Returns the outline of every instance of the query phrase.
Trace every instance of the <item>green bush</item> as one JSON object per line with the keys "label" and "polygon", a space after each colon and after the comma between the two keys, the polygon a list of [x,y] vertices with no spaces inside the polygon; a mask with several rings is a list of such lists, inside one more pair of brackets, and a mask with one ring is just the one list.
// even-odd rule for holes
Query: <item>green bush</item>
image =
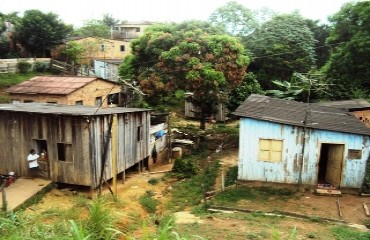
{"label": "green bush", "polygon": [[152,185],[154,185],[158,184],[158,179],[156,178],[152,178],[148,180],[148,183]]}
{"label": "green bush", "polygon": [[27,73],[29,70],[30,72],[30,70],[32,66],[31,64],[25,61],[21,61],[17,63],[17,67],[20,73]]}
{"label": "green bush", "polygon": [[47,69],[47,67],[44,63],[36,61],[34,65],[34,71],[39,72],[45,72]]}
{"label": "green bush", "polygon": [[177,158],[179,159],[175,159],[175,160],[172,171],[178,174],[180,178],[189,178],[195,175],[196,175],[197,171],[196,167],[192,159],[190,158]]}

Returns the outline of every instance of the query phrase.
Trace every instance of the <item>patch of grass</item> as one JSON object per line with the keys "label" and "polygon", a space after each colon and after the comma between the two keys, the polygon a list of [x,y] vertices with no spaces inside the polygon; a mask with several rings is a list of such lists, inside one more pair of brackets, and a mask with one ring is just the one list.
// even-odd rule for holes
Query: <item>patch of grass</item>
{"label": "patch of grass", "polygon": [[238,166],[232,166],[234,167],[230,167],[227,171],[225,178],[225,186],[230,186],[236,183],[238,172]]}
{"label": "patch of grass", "polygon": [[[0,89],[3,88],[7,88],[13,85],[14,85],[18,84],[22,82],[38,75],[44,75],[39,73],[33,72],[27,72],[27,73],[20,74],[22,73],[4,73],[0,74]],[[49,73],[44,73],[47,74],[51,74]]]}
{"label": "patch of grass", "polygon": [[147,191],[144,195],[140,196],[139,201],[140,203],[148,213],[155,213],[157,207],[159,203],[158,200],[153,198],[153,194],[154,195],[151,191]]}
{"label": "patch of grass", "polygon": [[235,203],[242,199],[247,200],[253,200],[257,199],[257,195],[253,192],[251,188],[247,188],[242,187],[238,188],[235,188],[226,190],[215,195],[211,202],[216,205],[227,206]]}
{"label": "patch of grass", "polygon": [[312,216],[311,218],[310,216],[310,221],[313,222],[321,222],[322,220],[320,217],[316,216]]}
{"label": "patch of grass", "polygon": [[334,235],[337,240],[369,240],[370,238],[370,232],[362,232],[349,227],[343,226],[337,226],[332,229],[332,231]]}
{"label": "patch of grass", "polygon": [[157,182],[159,182],[157,178],[152,178],[148,180],[148,183],[152,185],[155,185],[159,183]]}

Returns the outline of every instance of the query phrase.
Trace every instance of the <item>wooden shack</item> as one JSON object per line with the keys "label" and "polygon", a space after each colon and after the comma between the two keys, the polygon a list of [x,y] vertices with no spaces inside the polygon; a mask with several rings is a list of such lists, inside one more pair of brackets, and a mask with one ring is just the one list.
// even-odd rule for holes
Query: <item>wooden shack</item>
{"label": "wooden shack", "polygon": [[365,175],[367,163],[370,155],[370,129],[345,109],[341,109],[273,98],[252,94],[233,114],[240,117],[239,162],[238,181],[248,181],[301,185],[307,187],[319,188],[327,185],[345,192],[357,192],[361,190]]}
{"label": "wooden shack", "polygon": [[[102,170],[104,179],[108,180],[113,177],[111,156],[117,154],[117,174],[147,159],[149,155],[149,144],[150,110],[135,108],[101,108],[85,106],[75,106],[40,103],[18,103],[16,104],[0,104],[0,157],[0,174],[6,174],[12,171],[19,176],[29,176],[28,165],[26,158],[29,153],[30,149],[35,149],[39,153],[44,149],[47,153],[47,159],[39,161],[42,168],[50,179],[56,182],[94,187],[98,187]],[[116,147],[111,145],[111,129],[116,129],[117,141]],[[117,117],[117,123],[113,123],[113,116]],[[106,158],[106,164],[102,164]]]}

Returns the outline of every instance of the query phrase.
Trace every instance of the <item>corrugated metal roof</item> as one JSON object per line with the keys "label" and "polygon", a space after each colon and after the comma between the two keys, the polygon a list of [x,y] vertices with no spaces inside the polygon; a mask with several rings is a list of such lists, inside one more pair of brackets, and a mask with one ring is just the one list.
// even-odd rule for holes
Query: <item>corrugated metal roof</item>
{"label": "corrugated metal roof", "polygon": [[334,101],[324,102],[315,103],[315,105],[326,106],[330,107],[341,108],[346,109],[350,111],[353,110],[357,110],[370,109],[370,103],[364,99],[355,99],[351,100]]}
{"label": "corrugated metal roof", "polygon": [[370,135],[370,128],[369,128],[349,112],[343,109],[309,104],[300,102],[272,98],[253,94],[239,106],[233,114],[242,117],[247,117],[267,121],[291,125],[304,127],[304,121],[307,113],[307,121],[306,126],[310,128],[358,134],[363,135]]}
{"label": "corrugated metal roof", "polygon": [[66,115],[81,116],[104,115],[115,114],[121,113],[138,112],[151,111],[151,109],[134,108],[112,107],[100,108],[88,106],[80,105],[63,105],[59,104],[39,103],[18,103],[14,104],[0,104],[0,112],[8,111],[13,112],[21,112],[34,113],[45,114]]}
{"label": "corrugated metal roof", "polygon": [[70,77],[48,76],[37,76],[21,83],[6,89],[6,92],[16,94],[22,93],[23,94],[48,94],[65,95],[69,94],[82,87],[97,79],[96,77]]}

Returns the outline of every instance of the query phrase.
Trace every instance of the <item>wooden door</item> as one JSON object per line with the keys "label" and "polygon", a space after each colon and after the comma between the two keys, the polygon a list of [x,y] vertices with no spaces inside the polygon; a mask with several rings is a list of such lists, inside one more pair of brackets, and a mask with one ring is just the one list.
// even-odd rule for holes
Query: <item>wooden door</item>
{"label": "wooden door", "polygon": [[326,174],[325,181],[335,186],[335,187],[339,187],[341,182],[342,169],[343,161],[344,145],[340,144],[331,144],[333,145],[329,145],[328,149],[327,162],[327,169]]}

